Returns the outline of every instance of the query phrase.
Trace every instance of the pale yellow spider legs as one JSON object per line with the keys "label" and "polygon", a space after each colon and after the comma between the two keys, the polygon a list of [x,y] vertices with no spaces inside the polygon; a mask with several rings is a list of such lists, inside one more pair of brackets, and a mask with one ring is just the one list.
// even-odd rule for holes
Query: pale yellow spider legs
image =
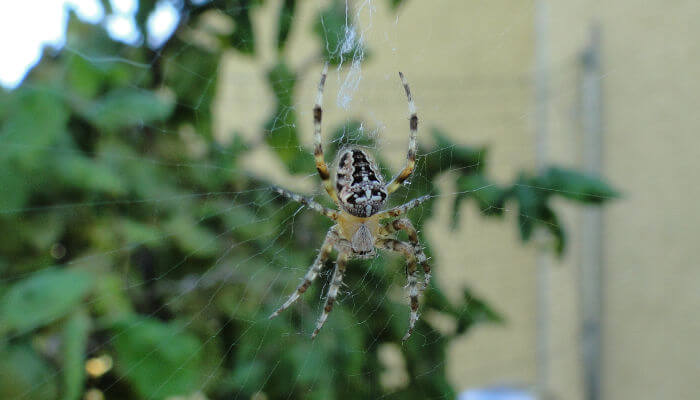
{"label": "pale yellow spider legs", "polygon": [[346,267],[350,257],[349,243],[338,235],[336,225],[329,230],[318,256],[306,274],[302,282],[284,304],[268,317],[271,319],[277,316],[299,299],[317,277],[322,269],[324,262],[328,259],[333,248],[337,246],[339,249],[339,253],[336,264],[327,295],[326,302],[323,311],[318,320],[311,337],[315,338],[325,323],[332,309],[338,295]]}
{"label": "pale yellow spider legs", "polygon": [[347,264],[350,258],[350,251],[346,250],[341,250],[337,260],[329,288],[325,305],[321,315],[318,320],[315,328],[311,336],[312,340],[316,337],[328,317],[329,313],[331,312],[339,291]]}
{"label": "pale yellow spider legs", "polygon": [[291,199],[292,200],[302,204],[334,221],[338,220],[339,212],[328,208],[323,206],[314,200],[310,198],[303,196],[297,194],[286,190],[281,188],[274,188],[280,194]]}
{"label": "pale yellow spider legs", "polygon": [[398,72],[407,95],[410,116],[409,123],[410,130],[409,143],[406,165],[402,171],[386,186],[387,193],[390,194],[397,190],[401,185],[405,181],[410,177],[415,167],[415,164],[417,152],[417,138],[418,119],[415,104],[408,84],[402,72]]}
{"label": "pale yellow spider legs", "polygon": [[428,262],[428,260],[418,239],[418,233],[411,222],[411,221],[405,218],[401,218],[393,221],[391,221],[384,225],[381,230],[381,234],[389,235],[402,230],[407,233],[412,250],[413,253],[424,272],[424,281],[423,288],[427,288],[430,282],[431,276],[431,268]]}
{"label": "pale yellow spider legs", "polygon": [[308,288],[317,277],[321,270],[324,263],[328,258],[335,245],[342,241],[338,234],[334,226],[329,231],[326,237],[317,257],[312,265],[307,272],[302,282],[284,304],[269,316],[270,319],[276,317],[294,303]]}
{"label": "pale yellow spider legs", "polygon": [[328,67],[327,62],[324,66],[318,88],[316,100],[313,110],[314,130],[314,153],[316,168],[325,188],[326,191],[335,203],[337,204],[338,200],[336,191],[332,184],[330,173],[324,158],[321,133],[323,91],[326,79]]}
{"label": "pale yellow spider legs", "polygon": [[391,218],[397,217],[402,215],[414,208],[418,206],[426,201],[432,197],[429,195],[425,195],[420,197],[403,204],[395,207],[388,210],[383,211],[377,214],[378,219]]}
{"label": "pale yellow spider legs", "polygon": [[[411,336],[419,316],[418,312],[419,304],[418,298],[420,293],[428,287],[431,276],[431,268],[420,244],[418,238],[418,233],[411,223],[408,219],[403,218],[388,222],[382,228],[380,234],[387,235],[403,230],[407,233],[410,244],[389,238],[377,240],[377,246],[389,250],[401,253],[406,259],[407,265],[406,269],[407,279],[407,285],[410,302],[410,310],[409,327],[407,332],[402,339],[403,342]],[[420,264],[424,273],[424,282],[419,288],[416,274],[417,270],[416,263]]]}
{"label": "pale yellow spider legs", "polygon": [[[321,130],[322,126],[322,114],[323,92],[327,75],[328,66],[327,62],[324,66],[318,88],[316,100],[313,110],[314,128],[314,154],[317,171],[326,191],[336,204],[338,200],[335,188],[333,187],[329,170],[324,158]],[[411,175],[414,170],[417,153],[417,137],[418,119],[415,104],[408,84],[402,72],[398,72],[404,87],[408,102],[409,112],[409,124],[410,132],[407,159],[405,167],[386,187],[387,193],[390,194],[397,190]]]}

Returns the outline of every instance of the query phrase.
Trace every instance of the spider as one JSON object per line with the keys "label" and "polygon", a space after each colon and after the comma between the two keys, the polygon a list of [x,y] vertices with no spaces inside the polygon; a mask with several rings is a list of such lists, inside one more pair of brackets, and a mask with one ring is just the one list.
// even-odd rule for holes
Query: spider
{"label": "spider", "polygon": [[[322,100],[328,65],[323,68],[313,111],[314,127],[314,156],[318,173],[328,194],[337,206],[337,210],[326,208],[312,199],[278,188],[279,193],[310,208],[336,222],[329,230],[316,258],[299,285],[284,304],[268,317],[274,318],[300,298],[316,278],[334,248],[339,252],[324,307],[311,337],[315,338],[326,321],[337,297],[348,261],[353,258],[365,259],[374,257],[376,248],[401,253],[406,259],[407,288],[410,301],[409,328],[401,341],[407,340],[411,335],[418,317],[418,294],[429,285],[431,268],[419,242],[417,232],[410,220],[404,217],[383,223],[382,220],[399,217],[427,200],[431,196],[424,196],[387,210],[382,210],[389,195],[400,187],[411,175],[414,170],[417,150],[416,140],[418,121],[414,102],[407,82],[403,74],[399,73],[408,101],[410,116],[410,132],[406,166],[387,185],[376,163],[366,148],[354,146],[341,149],[337,157],[334,182],[332,182],[328,167],[324,159],[321,136]],[[392,235],[403,230],[408,234],[408,242],[399,241]],[[419,287],[417,273],[418,263],[424,271],[424,281]]]}

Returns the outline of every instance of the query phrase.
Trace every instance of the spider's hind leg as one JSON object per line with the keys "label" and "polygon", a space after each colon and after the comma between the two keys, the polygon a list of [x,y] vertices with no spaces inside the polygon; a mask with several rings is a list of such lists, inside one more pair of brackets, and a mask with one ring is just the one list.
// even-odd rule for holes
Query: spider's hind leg
{"label": "spider's hind leg", "polygon": [[312,339],[316,337],[320,330],[323,326],[328,316],[332,309],[340,288],[346,267],[348,261],[350,257],[349,251],[341,251],[338,257],[328,292],[326,302],[322,313],[317,322],[317,324],[311,336]]}
{"label": "spider's hind leg", "polygon": [[391,221],[382,226],[382,233],[387,234],[391,234],[400,231],[406,231],[410,243],[413,248],[413,252],[424,273],[424,280],[422,290],[426,289],[430,283],[431,275],[431,267],[421,245],[420,244],[417,231],[409,219],[404,218]]}
{"label": "spider's hind leg", "polygon": [[416,274],[417,270],[416,259],[411,245],[394,239],[378,239],[376,243],[377,247],[396,252],[402,253],[406,259],[407,263],[407,285],[410,302],[410,316],[408,329],[401,341],[407,340],[411,335],[414,329],[416,323],[419,317],[418,311],[419,305],[419,291]]}
{"label": "spider's hind leg", "polygon": [[327,260],[335,244],[339,242],[339,237],[334,226],[328,233],[321,248],[317,257],[312,265],[307,272],[302,282],[284,304],[268,317],[271,319],[277,316],[299,299],[317,277],[321,270],[325,261]]}

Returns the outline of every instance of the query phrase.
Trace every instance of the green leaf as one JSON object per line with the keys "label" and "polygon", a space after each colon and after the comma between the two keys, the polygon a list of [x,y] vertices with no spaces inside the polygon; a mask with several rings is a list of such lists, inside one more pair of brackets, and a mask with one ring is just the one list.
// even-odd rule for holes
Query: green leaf
{"label": "green leaf", "polygon": [[150,247],[155,246],[165,240],[165,234],[155,227],[150,225],[124,218],[115,220],[114,228],[118,230],[122,236],[124,241],[129,244],[144,244]]}
{"label": "green leaf", "polygon": [[63,330],[63,369],[64,391],[63,400],[79,400],[83,391],[85,379],[84,365],[87,348],[87,343],[90,326],[90,319],[87,313],[82,309],[77,309],[67,320]]}
{"label": "green leaf", "polygon": [[107,272],[100,275],[100,279],[96,280],[95,285],[95,292],[100,294],[90,303],[91,310],[98,316],[104,317],[108,320],[117,320],[131,314],[133,310],[123,279],[118,272]]}
{"label": "green leaf", "polygon": [[178,50],[162,60],[163,67],[164,83],[176,93],[177,100],[177,110],[168,121],[170,129],[176,129],[182,124],[194,125],[195,132],[207,138],[212,138],[212,103],[217,90],[221,55],[220,51],[214,51],[180,41],[176,35],[170,41],[168,47],[172,46]]}
{"label": "green leaf", "polygon": [[116,351],[117,361],[115,365],[121,375],[127,378],[144,398],[164,399],[171,396],[191,394],[201,388],[201,378],[199,370],[201,344],[196,337],[174,324],[166,324],[154,319],[145,317],[133,317],[114,324],[112,328],[114,347]]}
{"label": "green leaf", "polygon": [[564,230],[559,221],[557,216],[549,205],[545,205],[541,211],[540,219],[537,221],[541,224],[548,230],[554,240],[554,250],[557,256],[563,256],[566,243],[566,235]]}
{"label": "green leaf", "polygon": [[618,197],[619,193],[609,185],[599,178],[573,170],[559,167],[551,167],[546,170],[542,176],[537,178],[536,183],[544,188],[550,190],[555,194],[578,202],[599,204]]}
{"label": "green leaf", "polygon": [[13,98],[10,94],[11,93],[0,86],[0,120],[5,120],[8,110]]}
{"label": "green leaf", "polygon": [[254,354],[251,354],[250,360],[242,360],[236,363],[236,367],[230,377],[229,376],[230,382],[229,383],[232,387],[245,393],[252,394],[263,385],[268,372],[265,363],[254,359]]}
{"label": "green leaf", "polygon": [[535,227],[540,227],[546,229],[552,236],[554,240],[554,250],[558,256],[562,256],[566,243],[566,236],[564,231],[559,222],[557,215],[548,203],[550,196],[555,193],[549,190],[544,190],[543,184],[536,178],[531,178],[521,175],[511,190],[519,204],[519,214],[518,219],[521,235],[521,239],[525,242],[529,241],[532,237]]}
{"label": "green leaf", "polygon": [[60,97],[50,89],[46,88],[28,89],[20,87],[11,107],[7,120],[3,122],[0,132],[0,137],[3,145],[0,149],[0,166],[6,162],[16,163],[17,170],[30,170],[43,166],[46,155],[59,138],[65,134],[68,117],[68,110]]}
{"label": "green leaf", "polygon": [[[415,195],[421,195],[427,192],[433,193],[438,189],[432,184],[440,174],[451,172],[458,174],[458,178],[478,174],[485,174],[487,149],[483,147],[474,148],[454,143],[447,134],[436,128],[432,128],[432,134],[436,145],[431,148],[420,147],[417,163],[418,175],[423,177],[428,186]],[[464,194],[457,194],[452,211],[454,216],[458,215],[460,202],[465,198]],[[472,187],[462,190],[471,190],[478,189],[478,187]],[[453,221],[453,227],[456,227],[457,220],[456,217]]]}
{"label": "green leaf", "polygon": [[293,99],[296,82],[296,75],[286,64],[281,62],[275,65],[267,74],[267,80],[276,98],[278,106],[277,108],[285,108],[288,110],[282,110],[288,113],[292,112]]}
{"label": "green leaf", "polygon": [[[324,357],[325,353],[314,348],[314,343],[309,341],[305,343],[299,343],[292,349],[288,349],[295,366],[294,370],[298,371],[297,378],[300,383],[311,386],[317,379],[317,370],[328,370],[330,367]],[[308,368],[308,366],[314,366],[314,368]]]}
{"label": "green leaf", "polygon": [[229,203],[227,208],[223,205],[215,212],[221,215],[225,225],[232,235],[242,241],[252,240],[262,246],[268,243],[270,235],[278,230],[279,226],[277,221],[267,218],[263,219],[253,210],[247,207],[241,207],[239,206],[231,207]]}
{"label": "green leaf", "polygon": [[483,173],[485,169],[488,152],[485,147],[479,147],[475,148],[454,143],[446,134],[437,128],[433,128],[432,133],[435,143],[435,147],[429,151],[426,151],[424,156],[426,165],[426,172],[430,178],[447,171],[453,170],[457,171],[460,175],[468,175],[476,173]]}
{"label": "green leaf", "polygon": [[494,310],[487,302],[473,294],[471,290],[467,289],[463,289],[464,307],[458,314],[458,319],[457,334],[462,334],[471,326],[478,323],[503,323],[504,320],[500,313]]}
{"label": "green leaf", "polygon": [[66,78],[68,87],[77,94],[84,98],[92,98],[98,93],[106,75],[105,71],[83,57],[78,55],[74,55],[67,58],[66,64],[67,70]]}
{"label": "green leaf", "polygon": [[494,215],[499,216],[503,214],[505,204],[505,197],[506,191],[496,184],[490,181],[483,174],[461,175],[457,180],[457,188],[459,192],[457,197],[457,201],[471,197],[475,199],[483,215]]}
{"label": "green leaf", "polygon": [[168,234],[173,236],[181,249],[194,257],[203,258],[212,256],[218,253],[218,244],[217,237],[214,235],[195,220],[186,215],[181,214],[172,219],[165,225],[164,229]]}
{"label": "green leaf", "polygon": [[333,65],[338,65],[346,59],[355,59],[360,58],[364,55],[365,51],[358,40],[358,34],[352,32],[356,29],[353,24],[351,13],[346,13],[345,2],[343,1],[333,0],[327,9],[321,12],[314,26],[314,31],[320,39],[324,59]]}
{"label": "green leaf", "polygon": [[113,13],[112,4],[111,5],[111,0],[100,0],[100,4],[101,4],[104,10],[105,14],[109,14]]}
{"label": "green leaf", "polygon": [[476,199],[481,211],[485,215],[502,215],[504,208],[504,190],[498,185],[488,180],[482,175],[478,174],[467,177],[460,187],[470,191],[471,195]]}
{"label": "green leaf", "polygon": [[474,325],[481,323],[503,323],[503,318],[498,312],[491,308],[486,301],[476,296],[468,289],[463,289],[463,305],[460,307],[455,307],[446,297],[437,285],[433,282],[429,291],[425,291],[426,303],[432,308],[448,315],[456,319],[457,323],[456,333],[459,335],[464,333]]}
{"label": "green leaf", "polygon": [[19,344],[11,346],[0,350],[0,399],[7,399],[55,400],[57,396],[57,387],[55,375],[48,364],[28,345]]}
{"label": "green leaf", "polygon": [[226,2],[221,9],[234,20],[234,28],[230,38],[230,43],[232,47],[244,54],[254,54],[256,49],[256,43],[255,36],[250,14],[252,6],[257,4],[257,1],[247,0],[233,0]]}
{"label": "green leaf", "polygon": [[158,1],[154,0],[139,0],[138,5],[135,16],[135,20],[138,28],[141,34],[145,35],[147,31],[147,23],[149,16],[151,16],[155,8]]}
{"label": "green leaf", "polygon": [[92,103],[83,113],[86,118],[103,129],[113,130],[133,126],[139,126],[165,120],[172,113],[174,106],[173,100],[145,89],[121,88],[114,90]]}
{"label": "green leaf", "polygon": [[283,50],[285,46],[291,30],[297,3],[296,0],[283,0],[278,19],[278,26],[277,47],[279,51]]}
{"label": "green leaf", "polygon": [[542,200],[538,196],[538,191],[529,184],[525,177],[521,175],[512,190],[519,207],[518,210],[518,221],[521,239],[523,242],[527,242],[532,236],[536,220],[539,216],[542,204]]}
{"label": "green leaf", "polygon": [[26,216],[21,219],[21,229],[16,232],[27,244],[29,244],[39,251],[44,251],[60,240],[60,237],[64,232],[66,225],[66,221],[64,216],[57,213],[52,213],[45,215],[30,215]]}
{"label": "green leaf", "polygon": [[392,10],[396,10],[397,9],[404,3],[405,3],[405,0],[388,0],[389,2],[389,4]]}
{"label": "green leaf", "polygon": [[274,93],[277,100],[277,104],[274,113],[265,125],[266,134],[265,138],[268,145],[278,156],[291,173],[296,173],[308,171],[313,162],[311,154],[303,149],[299,141],[296,125],[296,113],[292,103],[293,95],[296,82],[296,76],[284,63],[280,63],[270,70],[267,77],[268,82]]}
{"label": "green leaf", "polygon": [[127,194],[127,189],[126,184],[120,175],[106,165],[97,160],[85,157],[75,153],[63,153],[57,155],[53,164],[56,168],[53,172],[57,174],[62,184],[73,187],[93,192],[100,192],[110,194],[115,196]]}
{"label": "green leaf", "polygon": [[113,171],[118,171],[124,182],[128,183],[130,191],[135,193],[137,198],[148,199],[161,199],[181,195],[182,193],[176,192],[176,188],[172,183],[172,174],[168,173],[151,162],[142,162],[147,160],[134,161],[139,159],[139,155],[135,148],[129,146],[125,143],[118,143],[115,137],[104,141],[100,144],[101,154],[100,159],[103,164],[107,166]]}
{"label": "green leaf", "polygon": [[0,190],[0,211],[5,212],[9,212],[20,209],[25,205],[30,194],[31,186],[24,175],[15,164],[8,162],[0,162],[0,186],[3,190]]}
{"label": "green leaf", "polygon": [[0,301],[0,328],[4,331],[13,331],[24,332],[49,323],[65,315],[73,310],[87,294],[92,286],[92,277],[86,272],[78,270],[56,269],[48,269],[37,273],[31,277],[13,285]]}

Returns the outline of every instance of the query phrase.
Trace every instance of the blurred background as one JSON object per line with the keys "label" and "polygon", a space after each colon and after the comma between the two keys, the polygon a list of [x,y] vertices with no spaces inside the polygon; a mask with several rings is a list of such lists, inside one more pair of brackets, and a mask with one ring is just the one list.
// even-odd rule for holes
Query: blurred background
{"label": "blurred background", "polygon": [[[550,1],[280,0],[74,0],[37,2],[5,1],[0,7],[0,357],[0,399],[470,399],[693,399],[700,395],[700,324],[699,213],[696,206],[697,135],[700,51],[699,5],[689,0],[631,2]],[[414,94],[420,120],[418,165],[413,178],[390,198],[393,206],[430,193],[430,201],[410,213],[433,264],[433,281],[421,298],[421,319],[410,341],[400,343],[409,321],[403,259],[390,254],[351,263],[339,301],[316,341],[309,337],[322,306],[332,263],[297,304],[272,321],[266,317],[288,297],[312,262],[331,223],[274,192],[275,185],[313,196],[328,206],[311,157],[313,104],[321,68],[330,62],[324,105],[324,144],[328,163],[343,144],[370,146],[388,178],[404,166],[408,137],[408,108],[396,71],[404,71]]]}

